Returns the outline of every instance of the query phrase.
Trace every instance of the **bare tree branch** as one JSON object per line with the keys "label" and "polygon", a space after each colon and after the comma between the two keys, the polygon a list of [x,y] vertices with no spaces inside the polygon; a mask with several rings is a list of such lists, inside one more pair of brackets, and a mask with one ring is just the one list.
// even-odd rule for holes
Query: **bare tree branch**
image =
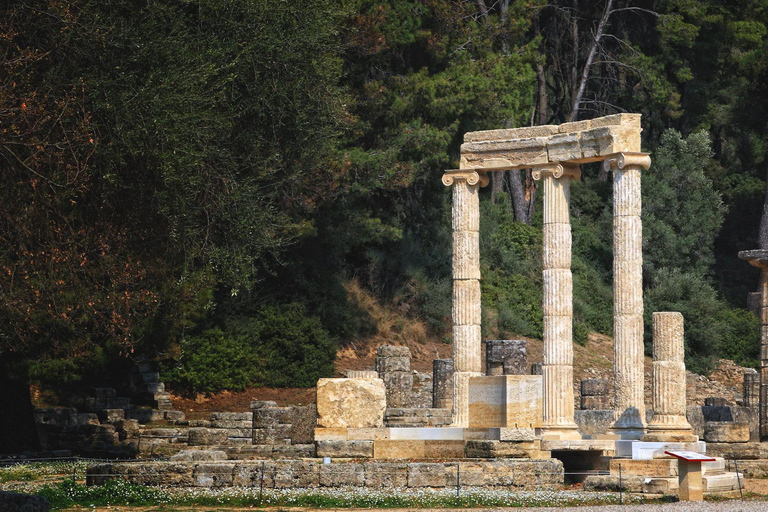
{"label": "bare tree branch", "polygon": [[569,122],[575,121],[577,117],[580,106],[584,93],[591,68],[598,49],[599,44],[603,34],[604,29],[612,10],[614,0],[608,0],[602,17],[595,32],[588,56],[583,68],[579,85],[578,91],[572,102],[571,111],[568,118]]}

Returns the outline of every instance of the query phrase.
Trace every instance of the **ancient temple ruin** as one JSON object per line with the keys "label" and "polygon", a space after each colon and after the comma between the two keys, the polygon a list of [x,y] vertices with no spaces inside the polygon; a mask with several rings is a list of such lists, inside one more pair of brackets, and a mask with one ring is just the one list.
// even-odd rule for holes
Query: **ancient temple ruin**
{"label": "ancient temple ruin", "polygon": [[542,429],[546,439],[580,439],[574,419],[572,334],[573,290],[571,270],[570,182],[580,177],[580,164],[600,162],[613,173],[614,303],[615,371],[615,431],[622,439],[640,439],[645,433],[645,409],[643,393],[642,241],[640,172],[650,167],[650,156],[640,151],[640,114],[619,114],[591,120],[559,125],[485,131],[468,133],[461,148],[460,169],[445,171],[442,182],[453,189],[453,353],[455,362],[453,416],[454,426],[469,426],[469,378],[480,376],[481,316],[479,230],[479,188],[489,183],[488,173],[532,167],[534,179],[543,182],[543,308],[544,338]]}

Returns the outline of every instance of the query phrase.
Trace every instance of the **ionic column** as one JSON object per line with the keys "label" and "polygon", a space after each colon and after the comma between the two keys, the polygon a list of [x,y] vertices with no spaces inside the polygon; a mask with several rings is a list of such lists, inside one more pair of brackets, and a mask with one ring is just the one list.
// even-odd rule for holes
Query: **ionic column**
{"label": "ionic column", "polygon": [[573,304],[573,292],[571,268],[571,231],[569,209],[570,185],[571,179],[580,177],[579,167],[567,167],[557,164],[533,169],[533,179],[542,181],[543,197],[543,335],[544,350],[542,370],[543,388],[543,419],[542,426],[545,438],[580,439],[574,419],[572,324]]}
{"label": "ionic column", "polygon": [[613,194],[614,286],[614,329],[615,421],[612,430],[625,439],[638,439],[643,436],[645,427],[644,382],[643,308],[642,285],[642,234],[641,211],[641,170],[650,168],[650,157],[643,153],[622,153],[605,161],[605,165],[614,172]]}
{"label": "ionic column", "polygon": [[686,373],[684,361],[684,327],[682,314],[678,312],[653,312],[653,387],[652,396],[653,418],[647,427],[648,433],[643,437],[644,441],[663,442],[693,442],[698,441],[686,417]]}
{"label": "ionic column", "polygon": [[760,313],[761,323],[760,380],[759,409],[760,433],[761,439],[768,436],[768,250],[764,249],[759,249],[755,250],[743,251],[738,253],[739,258],[747,261],[752,265],[760,269]]}
{"label": "ionic column", "polygon": [[482,371],[481,362],[481,306],[479,248],[479,187],[487,184],[487,176],[473,171],[462,170],[458,171],[447,171],[442,178],[444,185],[452,187],[453,199],[452,210],[453,248],[452,273],[453,279],[453,305],[452,312],[453,358],[455,370],[453,382],[454,391],[453,400],[453,425],[467,427],[469,423],[468,416],[468,380],[470,376],[480,376]]}

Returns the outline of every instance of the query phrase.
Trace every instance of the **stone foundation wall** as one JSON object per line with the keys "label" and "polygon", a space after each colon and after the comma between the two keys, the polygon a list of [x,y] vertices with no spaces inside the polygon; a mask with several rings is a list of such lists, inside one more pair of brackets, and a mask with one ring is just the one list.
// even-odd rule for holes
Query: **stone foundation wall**
{"label": "stone foundation wall", "polygon": [[92,466],[87,471],[87,485],[101,485],[111,479],[125,479],[138,484],[159,486],[200,488],[237,487],[294,488],[345,487],[380,488],[448,488],[457,486],[457,473],[462,487],[499,487],[519,489],[553,489],[563,484],[563,467],[561,462],[555,459],[550,460],[524,461],[507,460],[467,462],[348,462],[325,464],[317,460],[178,462],[111,463]]}
{"label": "stone foundation wall", "polygon": [[252,413],[245,413],[252,416],[252,440],[253,444],[271,445],[269,444],[306,444],[314,442],[314,430],[317,425],[317,405],[278,407],[274,401],[253,401],[251,405]]}

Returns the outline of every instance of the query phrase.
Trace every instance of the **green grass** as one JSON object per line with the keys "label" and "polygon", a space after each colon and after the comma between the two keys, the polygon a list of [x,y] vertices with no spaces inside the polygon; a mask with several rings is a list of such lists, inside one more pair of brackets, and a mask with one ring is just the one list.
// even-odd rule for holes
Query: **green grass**
{"label": "green grass", "polygon": [[[579,491],[520,491],[465,489],[457,497],[454,489],[386,489],[382,490],[360,489],[266,489],[261,495],[256,487],[234,487],[218,489],[176,489],[170,490],[139,485],[117,480],[110,481],[104,485],[87,487],[68,480],[57,485],[43,487],[36,493],[48,498],[53,510],[81,506],[157,506],[165,508],[184,506],[209,507],[263,507],[364,508],[448,508],[595,505],[617,504],[620,500],[617,493],[598,493]],[[643,503],[643,499],[624,495],[624,502]]]}
{"label": "green grass", "polygon": [[82,461],[63,461],[59,462],[40,462],[15,464],[10,466],[0,467],[0,483],[17,482],[31,482],[60,475],[72,476],[73,474],[79,478],[84,478],[86,468],[89,463]]}

